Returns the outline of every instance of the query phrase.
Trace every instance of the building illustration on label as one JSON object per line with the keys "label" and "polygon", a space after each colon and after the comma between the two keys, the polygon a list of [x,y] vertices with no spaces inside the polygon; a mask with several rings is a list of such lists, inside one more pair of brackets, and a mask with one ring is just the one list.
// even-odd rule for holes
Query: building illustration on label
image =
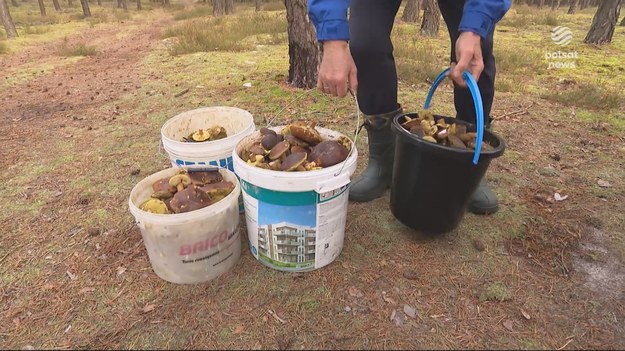
{"label": "building illustration on label", "polygon": [[314,262],[315,258],[315,243],[316,232],[315,228],[284,222],[259,226],[258,231],[258,241],[259,252],[271,259],[286,263],[297,263]]}

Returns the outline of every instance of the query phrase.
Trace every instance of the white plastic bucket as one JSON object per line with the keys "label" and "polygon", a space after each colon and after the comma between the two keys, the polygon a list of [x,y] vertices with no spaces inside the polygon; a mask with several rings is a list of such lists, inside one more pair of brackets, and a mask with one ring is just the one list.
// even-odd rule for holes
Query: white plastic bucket
{"label": "white plastic bucket", "polygon": [[[240,140],[254,132],[256,128],[253,117],[250,112],[236,107],[216,106],[196,109],[181,113],[169,119],[161,128],[161,135],[163,147],[167,153],[173,166],[217,166],[233,170],[231,153],[233,149]],[[206,129],[217,125],[220,125],[226,129],[228,137],[210,142],[182,142],[183,138],[200,129]]]}
{"label": "white plastic bucket", "polygon": [[190,284],[207,282],[230,270],[239,261],[241,250],[241,242],[239,226],[239,204],[240,184],[234,173],[223,168],[219,170],[225,180],[235,183],[235,188],[228,196],[214,204],[198,210],[176,214],[155,214],[143,211],[139,207],[143,201],[149,198],[152,192],[152,184],[159,179],[173,176],[180,168],[168,168],[143,179],[132,189],[129,199],[129,208],[134,217],[139,228],[154,272],[162,279],[176,284]]}
{"label": "white plastic bucket", "polygon": [[[252,166],[243,161],[238,155],[242,148],[260,138],[260,133],[256,132],[242,140],[233,152],[234,167],[240,179],[244,203],[247,228],[251,251],[257,260],[272,268],[283,271],[300,272],[314,270],[325,266],[334,261],[342,251],[348,203],[348,190],[351,176],[356,169],[357,151],[352,142],[353,151],[344,162],[321,170],[294,172],[286,172],[267,170]],[[316,127],[323,138],[336,139],[343,134],[324,128]],[[278,131],[283,127],[274,127],[273,130]]]}

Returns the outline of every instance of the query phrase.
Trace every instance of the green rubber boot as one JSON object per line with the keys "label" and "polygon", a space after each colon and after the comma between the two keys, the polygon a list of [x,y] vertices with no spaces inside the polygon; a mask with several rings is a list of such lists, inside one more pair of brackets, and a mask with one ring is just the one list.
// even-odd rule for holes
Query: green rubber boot
{"label": "green rubber boot", "polygon": [[369,158],[367,167],[363,172],[350,186],[349,195],[349,199],[356,202],[368,202],[381,196],[391,184],[395,146],[395,136],[391,129],[391,124],[394,117],[403,112],[402,107],[400,105],[397,110],[384,114],[369,116],[365,116],[364,128],[365,126],[368,136]]}
{"label": "green rubber boot", "polygon": [[481,179],[481,180],[477,188],[471,197],[468,208],[469,212],[476,214],[483,215],[492,214],[498,211],[498,201],[496,196],[488,184],[485,177]]}

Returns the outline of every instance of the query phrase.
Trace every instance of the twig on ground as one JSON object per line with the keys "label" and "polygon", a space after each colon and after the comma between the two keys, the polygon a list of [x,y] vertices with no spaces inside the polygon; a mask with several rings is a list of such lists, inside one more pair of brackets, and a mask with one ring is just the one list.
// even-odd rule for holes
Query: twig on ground
{"label": "twig on ground", "polygon": [[176,97],[176,98],[181,96],[189,92],[190,90],[190,88],[187,88],[175,94],[174,97]]}
{"label": "twig on ground", "polygon": [[532,101],[529,105],[525,107],[518,110],[502,114],[502,115],[492,117],[493,120],[499,120],[505,118],[521,115],[527,114],[532,106],[536,103]]}

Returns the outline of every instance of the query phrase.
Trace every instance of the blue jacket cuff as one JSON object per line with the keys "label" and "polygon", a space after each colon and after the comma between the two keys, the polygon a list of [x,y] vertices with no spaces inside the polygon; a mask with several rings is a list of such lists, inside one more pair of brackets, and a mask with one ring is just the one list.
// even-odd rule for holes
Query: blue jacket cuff
{"label": "blue jacket cuff", "polygon": [[335,40],[349,40],[349,26],[347,20],[329,20],[323,21],[318,24],[316,28],[316,33],[318,41]]}
{"label": "blue jacket cuff", "polygon": [[488,15],[484,13],[477,11],[465,11],[464,13],[458,29],[461,32],[471,32],[475,33],[479,35],[483,38],[487,38],[492,31],[495,24],[495,21]]}

